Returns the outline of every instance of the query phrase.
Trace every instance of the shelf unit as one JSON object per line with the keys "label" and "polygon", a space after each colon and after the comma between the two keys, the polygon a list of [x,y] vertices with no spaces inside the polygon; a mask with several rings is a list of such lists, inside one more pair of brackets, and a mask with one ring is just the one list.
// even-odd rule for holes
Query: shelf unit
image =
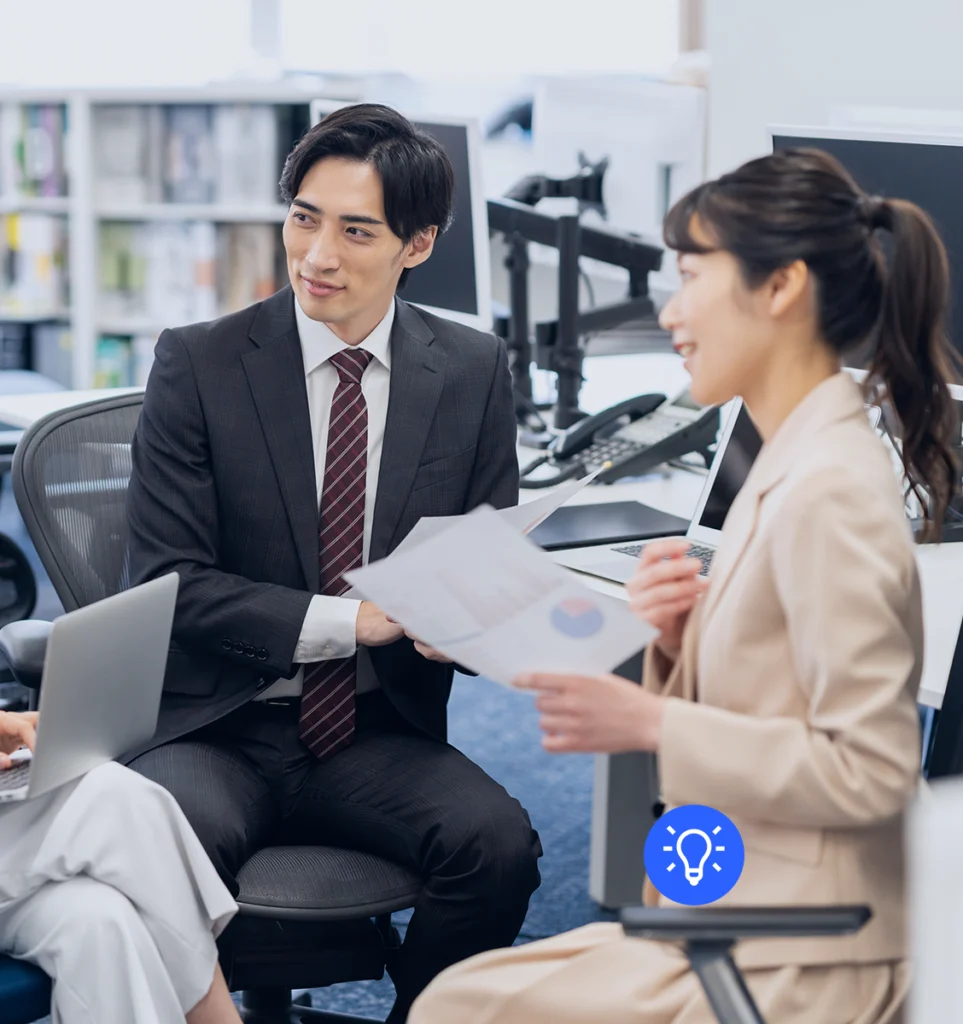
{"label": "shelf unit", "polygon": [[71,383],[76,388],[94,387],[97,343],[101,334],[129,335],[155,333],[175,323],[150,323],[141,318],[113,316],[98,308],[99,236],[101,224],[112,222],[153,222],[208,221],[218,224],[282,223],[287,211],[279,202],[246,205],[213,203],[139,203],[98,201],[95,177],[94,120],[98,106],[267,105],[302,108],[306,125],[311,101],[321,96],[347,101],[359,98],[349,85],[338,96],[328,81],[298,81],[290,82],[225,82],[197,88],[0,91],[0,105],[66,104],[66,159],[68,196],[44,197],[0,195],[0,214],[37,212],[65,216],[67,224],[70,309],[15,312],[0,310],[0,321],[35,322],[54,319],[70,324],[72,338]]}

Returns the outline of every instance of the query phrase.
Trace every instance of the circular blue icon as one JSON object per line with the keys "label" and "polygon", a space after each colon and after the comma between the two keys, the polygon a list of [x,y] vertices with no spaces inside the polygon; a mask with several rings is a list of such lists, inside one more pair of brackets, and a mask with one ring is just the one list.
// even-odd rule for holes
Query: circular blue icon
{"label": "circular blue icon", "polygon": [[604,626],[604,617],[598,606],[586,599],[578,597],[563,600],[551,610],[550,619],[554,628],[564,635],[578,639],[587,638],[597,633]]}
{"label": "circular blue icon", "polygon": [[737,828],[725,814],[707,806],[694,804],[680,806],[664,813],[650,829],[644,848],[644,863],[648,877],[659,893],[676,903],[692,906],[704,905],[717,901],[734,887],[743,870],[745,855],[744,845]]}

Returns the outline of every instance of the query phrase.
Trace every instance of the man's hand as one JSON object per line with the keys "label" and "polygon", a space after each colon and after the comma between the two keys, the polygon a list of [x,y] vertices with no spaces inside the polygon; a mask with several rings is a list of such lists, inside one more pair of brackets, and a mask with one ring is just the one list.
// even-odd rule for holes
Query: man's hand
{"label": "man's hand", "polygon": [[419,640],[416,636],[406,630],[405,635],[409,637],[414,643],[415,650],[425,658],[430,661],[449,664],[452,663],[452,659],[448,658],[440,652]]}
{"label": "man's hand", "polygon": [[374,647],[383,646],[394,642],[404,636],[404,631],[402,627],[388,618],[376,605],[368,601],[363,601],[360,605],[356,622],[356,640],[359,645]]}
{"label": "man's hand", "polygon": [[21,747],[26,746],[32,751],[35,747],[36,737],[37,713],[33,712],[17,713],[0,711],[0,770],[10,769],[12,763],[9,755]]}

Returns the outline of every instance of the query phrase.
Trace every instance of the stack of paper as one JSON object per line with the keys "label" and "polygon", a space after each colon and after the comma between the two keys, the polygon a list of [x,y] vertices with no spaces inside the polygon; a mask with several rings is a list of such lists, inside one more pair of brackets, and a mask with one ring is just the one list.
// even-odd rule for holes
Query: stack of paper
{"label": "stack of paper", "polygon": [[402,552],[400,546],[390,557],[345,575],[356,593],[371,601],[413,634],[463,666],[506,685],[525,672],[560,672],[594,674],[612,671],[649,642],[656,633],[633,616],[624,602],[589,590],[506,521],[505,510],[498,512],[486,506],[462,517],[454,517]]}

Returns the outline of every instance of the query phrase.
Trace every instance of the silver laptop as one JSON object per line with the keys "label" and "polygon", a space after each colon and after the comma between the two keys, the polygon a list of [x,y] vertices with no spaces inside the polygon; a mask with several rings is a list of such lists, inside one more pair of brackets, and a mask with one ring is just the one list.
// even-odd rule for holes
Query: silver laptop
{"label": "silver laptop", "polygon": [[54,790],[150,739],[156,728],[179,579],[175,572],[56,618],[47,646],[40,696],[37,742],[33,758],[19,759],[11,769],[0,772],[0,803],[29,799]]}
{"label": "silver laptop", "polygon": [[[762,445],[761,439],[741,400],[736,399],[729,413],[695,512],[685,536],[691,542],[690,555],[702,559],[702,576],[707,574],[713,555],[721,537],[721,530],[732,501],[741,488]],[[559,564],[575,570],[619,583],[626,583],[635,573],[639,556],[647,540],[643,542],[553,552],[553,559]]]}

